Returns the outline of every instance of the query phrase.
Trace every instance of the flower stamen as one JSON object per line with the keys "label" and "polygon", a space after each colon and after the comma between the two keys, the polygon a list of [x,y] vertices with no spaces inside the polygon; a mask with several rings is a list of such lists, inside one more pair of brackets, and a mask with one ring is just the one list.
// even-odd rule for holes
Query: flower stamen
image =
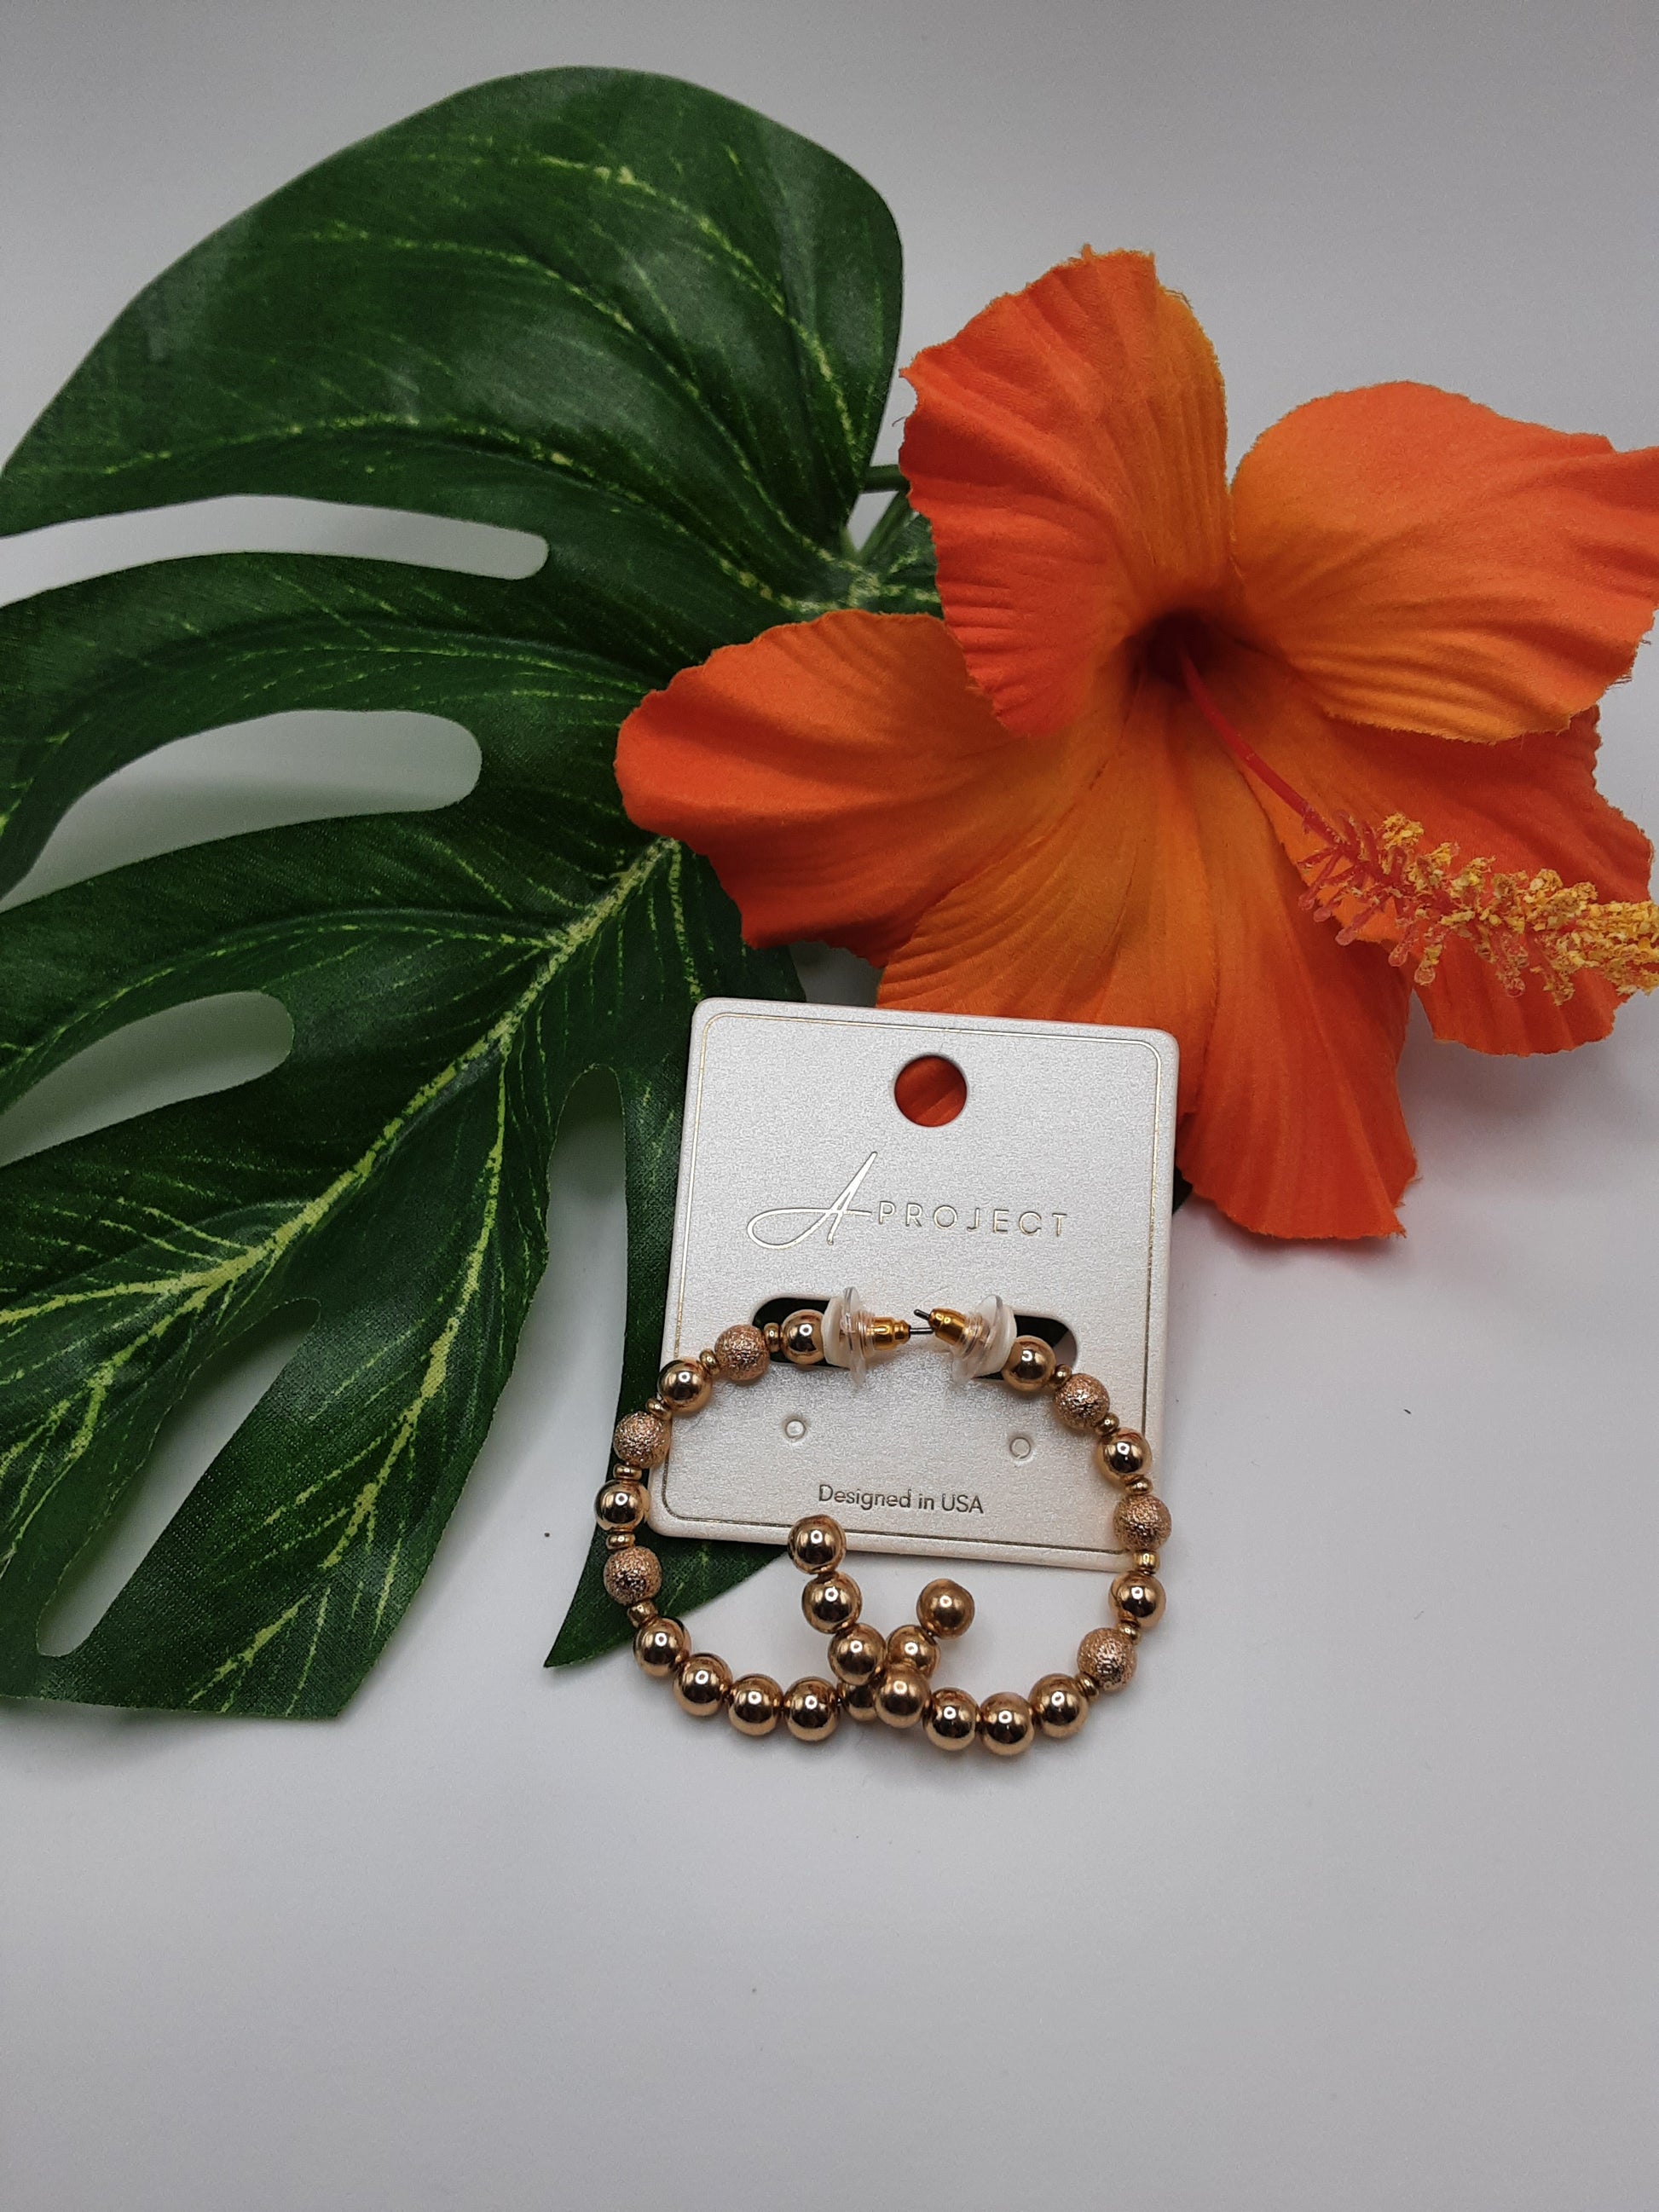
{"label": "flower stamen", "polygon": [[1463,860],[1451,842],[1427,848],[1424,825],[1393,812],[1378,827],[1347,816],[1331,822],[1258,753],[1224,713],[1184,651],[1179,658],[1185,689],[1207,724],[1246,772],[1295,811],[1316,842],[1296,864],[1306,884],[1301,906],[1339,922],[1338,943],[1350,944],[1376,921],[1393,939],[1389,959],[1397,967],[1414,959],[1413,981],[1419,989],[1432,982],[1449,936],[1457,935],[1492,967],[1504,990],[1518,996],[1533,974],[1558,1003],[1571,997],[1577,975],[1586,969],[1602,975],[1622,997],[1659,988],[1659,908],[1651,900],[1602,902],[1589,881],[1570,885],[1553,869],[1528,877],[1499,868],[1492,857]]}

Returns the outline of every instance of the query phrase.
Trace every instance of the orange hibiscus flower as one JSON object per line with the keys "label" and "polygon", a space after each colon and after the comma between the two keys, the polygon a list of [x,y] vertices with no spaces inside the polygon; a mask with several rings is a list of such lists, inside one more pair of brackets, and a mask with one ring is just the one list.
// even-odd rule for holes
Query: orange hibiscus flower
{"label": "orange hibiscus flower", "polygon": [[1195,1188],[1248,1228],[1280,1236],[1359,1237],[1398,1230],[1395,1203],[1415,1168],[1395,1079],[1413,988],[1437,1034],[1489,1052],[1554,1051],[1606,1035],[1621,995],[1659,981],[1659,912],[1645,902],[1650,846],[1595,789],[1595,702],[1630,667],[1659,601],[1659,455],[1510,421],[1452,393],[1403,383],[1337,394],[1298,408],[1260,438],[1227,483],[1224,389],[1212,350],[1185,300],[1158,285],[1150,257],[1088,254],[993,305],[907,372],[917,394],[902,465],[935,538],[943,619],[841,611],[723,650],[644,702],[623,727],[617,769],[630,815],[710,856],[756,944],[824,939],[884,963],[884,1005],[1165,1027],[1182,1046],[1179,1162]]}

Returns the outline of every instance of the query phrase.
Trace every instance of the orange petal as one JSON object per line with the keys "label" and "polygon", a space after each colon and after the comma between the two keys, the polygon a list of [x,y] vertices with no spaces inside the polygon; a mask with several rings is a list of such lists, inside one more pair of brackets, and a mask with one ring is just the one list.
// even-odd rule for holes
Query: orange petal
{"label": "orange petal", "polygon": [[745,936],[759,945],[809,938],[845,945],[878,962],[906,936],[920,912],[1058,806],[1066,777],[1077,774],[1064,747],[1036,747],[1000,728],[943,623],[932,617],[840,611],[722,649],[646,699],[623,724],[616,773],[629,816],[642,827],[676,836],[709,858],[743,916]]}
{"label": "orange petal", "polygon": [[[1261,752],[1329,819],[1345,816],[1376,826],[1395,812],[1422,823],[1428,845],[1452,842],[1464,858],[1490,857],[1503,869],[1529,877],[1549,867],[1569,884],[1591,880],[1604,901],[1645,898],[1653,849],[1641,831],[1600,794],[1593,778],[1599,738],[1595,712],[1586,712],[1561,732],[1537,732],[1488,746],[1329,721],[1291,681],[1279,677],[1234,689],[1231,702]],[[1581,972],[1570,1000],[1558,1004],[1536,979],[1517,997],[1504,991],[1492,966],[1455,937],[1448,939],[1437,974],[1419,994],[1436,1035],[1489,1053],[1528,1054],[1565,1049],[1607,1035],[1620,1000],[1603,977]],[[1262,801],[1291,856],[1302,857],[1320,842],[1283,804],[1265,794]],[[1385,942],[1394,934],[1381,916],[1365,934]]]}
{"label": "orange petal", "polygon": [[1227,572],[1224,398],[1213,351],[1184,299],[1158,285],[1150,255],[1085,253],[1018,294],[997,299],[950,342],[921,353],[905,374],[919,395],[902,448],[913,502],[933,524],[944,613],[975,674],[1007,726],[1029,735],[1054,734],[1083,714],[1097,672],[1123,641],[1166,611],[1211,604],[1221,592]]}
{"label": "orange petal", "polygon": [[1338,947],[1334,928],[1298,910],[1301,884],[1243,779],[1182,695],[1149,678],[1124,702],[1118,729],[1097,728],[1098,776],[1046,828],[934,904],[886,969],[882,1005],[1164,1027],[1181,1042],[1181,1164],[1197,1187],[1244,1226],[1279,1236],[1358,1237],[1397,1228],[1393,1206],[1414,1167],[1394,1080],[1410,988],[1377,947]]}
{"label": "orange petal", "polygon": [[1327,712],[1363,723],[1490,741],[1565,725],[1627,672],[1659,602],[1659,448],[1620,454],[1600,436],[1570,434],[1510,420],[1459,396],[1416,384],[1393,384],[1337,394],[1297,409],[1261,438],[1238,466],[1233,489],[1233,538],[1249,624],[1297,666]]}

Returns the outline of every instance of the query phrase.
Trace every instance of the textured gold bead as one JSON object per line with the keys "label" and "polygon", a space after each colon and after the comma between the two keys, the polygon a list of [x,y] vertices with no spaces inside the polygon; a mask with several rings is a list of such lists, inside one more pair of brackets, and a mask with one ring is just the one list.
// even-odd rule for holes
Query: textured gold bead
{"label": "textured gold bead", "polygon": [[810,1625],[828,1636],[857,1620],[861,1609],[861,1593],[855,1581],[837,1568],[812,1577],[802,1591],[802,1612]]}
{"label": "textured gold bead", "polygon": [[875,1682],[873,1679],[856,1683],[843,1682],[841,1686],[841,1705],[848,1717],[859,1723],[873,1723],[878,1717],[875,1702]]}
{"label": "textured gold bead", "polygon": [[595,1499],[595,1517],[599,1526],[609,1532],[634,1530],[646,1516],[647,1497],[644,1485],[632,1474],[610,1481],[601,1487]]}
{"label": "textured gold bead", "polygon": [[1166,1595],[1156,1575],[1136,1569],[1116,1577],[1111,1587],[1111,1596],[1121,1619],[1143,1630],[1155,1625],[1164,1612]]}
{"label": "textured gold bead", "polygon": [[900,1663],[888,1667],[875,1686],[875,1705],[878,1717],[884,1724],[897,1729],[905,1729],[919,1724],[925,1718],[929,1705],[929,1688],[924,1675],[914,1666]]}
{"label": "textured gold bead", "polygon": [[1081,1640],[1077,1653],[1077,1673],[1087,1686],[1090,1682],[1101,1693],[1114,1693],[1126,1687],[1134,1674],[1137,1656],[1134,1640],[1119,1626],[1101,1626],[1090,1631]]}
{"label": "textured gold bead", "polygon": [[613,1434],[612,1449],[615,1460],[635,1468],[650,1469],[660,1466],[668,1456],[672,1432],[667,1419],[644,1410],[626,1414],[617,1425]]}
{"label": "textured gold bead", "polygon": [[1027,1751],[1034,1739],[1035,1729],[1030,1707],[1025,1698],[1012,1692],[998,1692],[981,1703],[978,1733],[987,1749],[997,1756],[1012,1757]]}
{"label": "textured gold bead", "polygon": [[626,1607],[627,1617],[630,1624],[637,1629],[657,1617],[659,1609],[653,1599],[642,1599]]}
{"label": "textured gold bead", "polygon": [[1053,1740],[1064,1740],[1079,1733],[1087,1717],[1088,1701],[1081,1683],[1069,1675],[1056,1673],[1045,1675],[1033,1687],[1029,1700],[1034,1723],[1040,1735]]}
{"label": "textured gold bead", "polygon": [[912,1667],[924,1677],[932,1676],[938,1662],[938,1646],[933,1637],[917,1624],[905,1624],[891,1632],[886,1643],[886,1656],[889,1665],[905,1665]]}
{"label": "textured gold bead", "polygon": [[785,1358],[796,1366],[809,1366],[821,1363],[824,1357],[822,1312],[811,1309],[803,1309],[791,1314],[782,1324],[782,1350]]}
{"label": "textured gold bead", "polygon": [[975,1741],[978,1729],[979,1708],[975,1700],[965,1692],[949,1687],[933,1690],[923,1728],[928,1741],[941,1750],[957,1751],[968,1749]]}
{"label": "textured gold bead", "polygon": [[1113,1528],[1124,1550],[1132,1552],[1156,1550],[1167,1540],[1171,1532],[1171,1518],[1166,1504],[1149,1491],[1127,1492],[1117,1500],[1113,1515]]}
{"label": "textured gold bead", "polygon": [[1138,1431],[1120,1427],[1114,1432],[1103,1435],[1095,1447],[1094,1458],[1097,1469],[1115,1485],[1127,1486],[1151,1469],[1152,1450],[1145,1437]]}
{"label": "textured gold bead", "polygon": [[607,1551],[615,1553],[633,1547],[636,1540],[634,1532],[627,1530],[613,1530],[606,1534],[605,1542]]}
{"label": "textured gold bead", "polygon": [[879,1631],[863,1622],[855,1622],[834,1634],[827,1653],[833,1672],[843,1684],[871,1683],[886,1664],[886,1644]]}
{"label": "textured gold bead", "polygon": [[840,1699],[835,1685],[821,1678],[809,1677],[796,1680],[786,1693],[784,1706],[785,1722],[790,1734],[799,1741],[820,1741],[834,1733],[838,1717]]}
{"label": "textured gold bead", "polygon": [[787,1543],[792,1561],[804,1572],[815,1575],[839,1565],[845,1555],[845,1537],[838,1524],[827,1515],[811,1515],[796,1522]]}
{"label": "textured gold bead", "polygon": [[699,1360],[689,1358],[678,1358],[670,1361],[659,1372],[658,1395],[677,1417],[688,1417],[703,1409],[712,1396],[712,1381]]}
{"label": "textured gold bead", "polygon": [[1049,1384],[1056,1364],[1053,1350],[1043,1340],[1032,1335],[1016,1336],[1001,1370],[1002,1380],[1019,1395],[1032,1395],[1043,1389]]}
{"label": "textured gold bead", "polygon": [[775,1322],[768,1322],[763,1327],[762,1332],[769,1357],[775,1358],[780,1355],[782,1350],[782,1333],[780,1325]]}
{"label": "textured gold bead", "polygon": [[660,1614],[639,1629],[634,1640],[634,1655],[641,1669],[653,1679],[666,1679],[686,1657],[690,1648],[687,1632],[678,1620]]}
{"label": "textured gold bead", "polygon": [[969,1592],[959,1583],[945,1577],[929,1582],[919,1594],[916,1608],[918,1624],[934,1639],[948,1640],[963,1633],[971,1624],[975,1614],[975,1602]]}
{"label": "textured gold bead", "polygon": [[761,1737],[775,1730],[783,1707],[783,1692],[780,1685],[769,1676],[755,1673],[740,1678],[732,1684],[726,1710],[732,1727],[746,1737]]}
{"label": "textured gold bead", "polygon": [[653,1551],[644,1546],[630,1543],[628,1548],[616,1552],[607,1559],[602,1577],[607,1594],[620,1606],[627,1607],[646,1599],[655,1599],[661,1587],[662,1573],[659,1559]]}
{"label": "textured gold bead", "polygon": [[693,1654],[685,1658],[672,1676],[675,1698],[685,1712],[694,1718],[707,1719],[721,1711],[732,1691],[732,1674],[726,1662],[714,1654]]}
{"label": "textured gold bead", "polygon": [[1054,1395],[1054,1411],[1062,1425],[1078,1434],[1094,1431],[1111,1409],[1107,1386],[1097,1377],[1085,1373],[1073,1372]]}
{"label": "textured gold bead", "polygon": [[769,1370],[770,1357],[763,1331],[749,1324],[737,1324],[723,1331],[716,1340],[715,1356],[720,1374],[729,1382],[740,1385],[749,1385],[761,1379]]}

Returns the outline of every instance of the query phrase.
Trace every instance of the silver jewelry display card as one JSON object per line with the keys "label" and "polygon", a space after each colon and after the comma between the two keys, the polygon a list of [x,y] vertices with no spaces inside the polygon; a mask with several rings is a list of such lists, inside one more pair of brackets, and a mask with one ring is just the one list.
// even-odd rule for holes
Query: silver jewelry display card
{"label": "silver jewelry display card", "polygon": [[[1160,1443],[1176,1072],[1176,1040],[1156,1030],[714,999],[699,1008],[693,1026],[663,1358],[696,1354],[731,1322],[771,1317],[855,1287],[867,1308],[902,1317],[939,1304],[969,1310],[992,1292],[1058,1340],[1060,1358],[1105,1380],[1120,1419]],[[1110,1568],[1112,1490],[1091,1468],[1086,1440],[1060,1429],[1045,1398],[1020,1400],[995,1380],[957,1381],[944,1348],[921,1337],[863,1376],[777,1361],[758,1386],[722,1389],[708,1415],[676,1422],[672,1457],[652,1483],[650,1524],[666,1534],[781,1542],[798,1517],[821,1507],[842,1522],[852,1548]],[[898,1109],[893,1086],[908,1062],[933,1054],[951,1060],[967,1079],[966,1103],[943,1127],[913,1124]]]}

